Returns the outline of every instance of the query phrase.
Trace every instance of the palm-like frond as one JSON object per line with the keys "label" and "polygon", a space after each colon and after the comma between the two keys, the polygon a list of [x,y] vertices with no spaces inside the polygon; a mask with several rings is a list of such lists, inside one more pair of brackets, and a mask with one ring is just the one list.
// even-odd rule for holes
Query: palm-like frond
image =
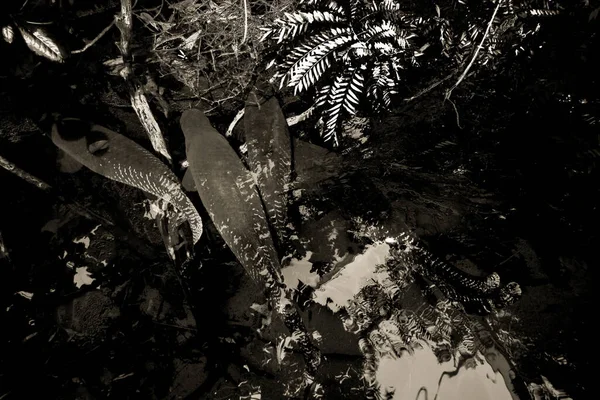
{"label": "palm-like frond", "polygon": [[[324,138],[337,142],[337,135],[346,116],[355,115],[359,109],[360,99],[366,95],[365,79],[369,78],[369,66],[374,60],[387,63],[388,67],[378,71],[395,77],[405,64],[409,65],[413,52],[408,51],[413,45],[410,39],[416,37],[410,13],[401,11],[401,3],[395,0],[375,1],[353,0],[342,2],[327,0],[305,0],[300,2],[300,9],[293,14],[287,14],[267,29],[263,39],[269,40],[282,49],[279,61],[271,64],[278,66],[272,80],[279,80],[280,87],[288,86],[298,93],[315,86],[317,95],[314,105],[322,111],[325,125]],[[391,91],[389,87],[393,79],[380,78],[380,83],[386,81],[373,100],[389,105]]]}
{"label": "palm-like frond", "polygon": [[262,41],[272,38],[276,38],[278,43],[285,41],[292,41],[308,31],[312,24],[325,23],[332,24],[341,23],[345,20],[338,14],[334,14],[328,11],[323,11],[315,10],[309,12],[285,13],[285,19],[279,19],[275,20],[272,27],[268,28],[262,28],[266,31],[261,40]]}
{"label": "palm-like frond", "polygon": [[288,86],[293,87],[296,93],[301,92],[316,83],[330,65],[332,53],[356,39],[349,28],[333,28],[326,32],[315,37],[311,44],[302,46],[297,51],[290,53],[286,62],[290,66],[286,75],[289,79]]}

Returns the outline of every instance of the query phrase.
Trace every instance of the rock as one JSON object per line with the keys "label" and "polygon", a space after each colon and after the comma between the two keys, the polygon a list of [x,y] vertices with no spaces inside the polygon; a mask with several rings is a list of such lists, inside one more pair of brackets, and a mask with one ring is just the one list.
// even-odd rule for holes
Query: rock
{"label": "rock", "polygon": [[170,400],[185,399],[205,382],[208,375],[206,371],[207,359],[203,356],[194,362],[177,359],[173,360],[173,366],[175,370],[173,382],[172,382],[169,395],[165,399]]}
{"label": "rock", "polygon": [[93,291],[87,292],[65,304],[58,307],[57,312],[57,318],[58,322],[63,328],[71,330],[86,337],[95,338],[101,335],[112,320],[120,315],[119,309],[114,304],[110,298],[97,289]]}

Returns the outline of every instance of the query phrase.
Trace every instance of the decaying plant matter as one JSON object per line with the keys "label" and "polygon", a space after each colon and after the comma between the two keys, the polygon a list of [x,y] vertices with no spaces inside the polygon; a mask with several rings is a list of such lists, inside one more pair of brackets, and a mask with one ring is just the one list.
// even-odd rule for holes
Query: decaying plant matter
{"label": "decaying plant matter", "polygon": [[262,61],[260,56],[265,46],[259,41],[262,34],[261,28],[266,24],[294,9],[294,2],[286,0],[270,1],[255,0],[197,1],[186,0],[166,5],[157,13],[141,11],[134,14],[153,33],[152,48],[155,58],[164,74],[173,76],[184,84],[191,90],[192,96],[202,100],[206,106],[206,112],[210,114],[218,108],[220,112],[229,112],[237,110],[243,103],[246,90],[253,77],[256,68]]}

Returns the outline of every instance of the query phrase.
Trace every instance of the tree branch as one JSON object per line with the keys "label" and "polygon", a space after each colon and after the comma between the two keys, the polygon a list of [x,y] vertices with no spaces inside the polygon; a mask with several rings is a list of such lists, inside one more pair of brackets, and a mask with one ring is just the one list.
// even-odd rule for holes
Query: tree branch
{"label": "tree branch", "polygon": [[445,96],[446,101],[451,97],[452,92],[464,79],[477,58],[478,55],[483,46],[483,44],[486,39],[488,35],[496,15],[503,0],[497,0],[497,4],[491,17],[487,25],[486,30],[481,41],[476,49],[472,58],[470,62],[465,69],[457,81],[447,92]]}
{"label": "tree branch", "polygon": [[11,172],[20,178],[40,189],[55,196],[58,200],[78,214],[91,220],[95,220],[113,229],[114,234],[122,236],[132,249],[136,251],[141,255],[145,257],[152,258],[156,258],[156,251],[146,243],[133,235],[117,226],[113,221],[87,208],[75,200],[65,198],[59,192],[46,182],[19,168],[11,162],[0,156],[0,166]]}
{"label": "tree branch", "polygon": [[15,165],[0,155],[0,166],[19,177],[20,178],[42,190],[52,190],[51,186],[42,180],[34,176],[19,168]]}
{"label": "tree branch", "polygon": [[72,54],[77,54],[82,53],[88,49],[92,46],[99,40],[112,28],[115,23],[115,22],[114,18],[111,23],[92,40],[88,43],[81,49],[71,51]]}
{"label": "tree branch", "polygon": [[120,41],[117,44],[122,56],[124,67],[119,73],[128,84],[131,103],[140,122],[146,131],[153,147],[155,151],[161,154],[172,166],[172,159],[167,149],[166,143],[160,128],[151,110],[142,86],[136,83],[135,77],[132,76],[130,47],[132,34],[132,23],[133,21],[131,0],[121,0],[121,13],[115,17],[116,24],[121,33]]}

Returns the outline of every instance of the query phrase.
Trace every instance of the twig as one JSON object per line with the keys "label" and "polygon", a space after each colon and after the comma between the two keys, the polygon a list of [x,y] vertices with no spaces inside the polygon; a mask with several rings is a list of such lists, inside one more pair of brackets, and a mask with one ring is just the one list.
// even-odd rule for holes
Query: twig
{"label": "twig", "polygon": [[483,46],[483,44],[486,39],[488,35],[496,15],[503,0],[497,0],[497,4],[495,9],[487,25],[486,30],[481,41],[476,49],[472,58],[470,62],[465,69],[457,81],[447,92],[445,96],[446,101],[451,97],[452,92],[462,81],[466,76],[477,58],[479,52]]}
{"label": "twig", "polygon": [[0,231],[0,260],[5,259],[10,260],[8,251],[4,243],[3,236],[2,238],[2,234]]}
{"label": "twig", "polygon": [[172,328],[184,330],[193,331],[197,331],[197,328],[194,328],[179,326],[172,324],[163,323],[154,321],[153,323],[156,325],[158,325]]}
{"label": "twig", "polygon": [[460,129],[462,129],[461,125],[460,124],[460,119],[459,115],[455,102],[449,99],[445,99],[450,102],[453,107],[454,111],[455,111],[457,127]]}
{"label": "twig", "polygon": [[40,179],[30,174],[19,168],[9,161],[4,158],[5,157],[0,156],[0,166],[7,170],[7,171],[11,172],[20,178],[33,185],[43,190],[50,190],[52,187]]}
{"label": "twig", "polygon": [[246,42],[248,29],[248,9],[247,0],[243,0],[244,16],[244,31],[243,38],[241,44],[243,44]]}
{"label": "twig", "polygon": [[[314,110],[314,106],[308,109],[297,116],[293,116],[286,119],[287,125],[292,126],[297,124],[305,120],[311,116]],[[245,113],[245,109],[241,109],[236,115],[231,123],[228,128],[225,134],[226,137],[231,137],[234,129],[244,115]]]}
{"label": "twig", "polygon": [[409,98],[404,99],[405,102],[409,102],[427,93],[435,88],[453,76],[454,76],[455,73],[451,73],[442,79],[435,82],[426,88],[422,90],[415,95]]}
{"label": "twig", "polygon": [[242,117],[243,117],[245,113],[245,109],[241,109],[236,115],[231,123],[228,128],[225,134],[226,137],[231,137],[234,129],[237,124]]}
{"label": "twig", "polygon": [[292,126],[297,124],[305,120],[311,116],[314,110],[314,106],[311,106],[310,108],[300,114],[299,115],[287,118],[286,121],[288,126]]}
{"label": "twig", "polygon": [[[42,190],[49,192],[54,191],[53,187],[44,181],[25,171],[19,168],[12,163],[0,155],[0,165],[7,170],[31,184]],[[74,201],[72,202],[67,202],[65,198],[57,193],[57,198],[69,206],[73,207],[78,213],[90,219],[95,219],[110,226],[114,226],[113,222],[94,212],[89,210],[80,204]]]}
{"label": "twig", "polygon": [[103,30],[91,41],[82,48],[83,49],[74,50],[70,53],[74,54],[77,54],[82,53],[88,49],[92,46],[99,40],[114,26],[115,22],[114,18],[111,23]]}
{"label": "twig", "polygon": [[137,88],[132,88],[131,99],[131,103],[141,123],[145,129],[149,137],[154,150],[161,154],[172,164],[172,159],[167,149],[166,144],[159,125],[153,115],[146,97],[141,87]]}

